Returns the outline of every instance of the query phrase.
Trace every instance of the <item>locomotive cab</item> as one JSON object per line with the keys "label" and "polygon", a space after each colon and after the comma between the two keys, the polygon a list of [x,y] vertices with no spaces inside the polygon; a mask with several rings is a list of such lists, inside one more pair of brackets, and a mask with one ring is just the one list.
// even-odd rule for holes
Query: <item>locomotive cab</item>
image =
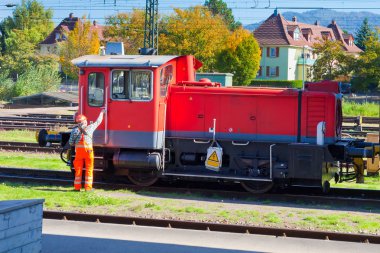
{"label": "locomotive cab", "polygon": [[171,76],[165,80],[170,82],[172,75],[169,70],[174,68],[160,66],[175,57],[129,56],[105,56],[85,56],[72,61],[80,68],[79,87],[80,104],[79,105],[79,112],[86,115],[89,119],[94,121],[102,108],[106,109],[105,119],[94,134],[94,145],[112,148],[129,148],[151,150],[163,148],[163,133],[164,111],[160,110],[160,106],[165,104],[166,89],[161,91],[159,85],[155,85],[159,80],[160,70],[165,69],[168,76]]}
{"label": "locomotive cab", "polygon": [[[79,85],[79,113],[86,115],[90,121],[95,120],[101,109],[106,109],[105,118],[94,134],[93,140],[96,154],[96,150],[100,151],[101,160],[111,160],[110,162],[101,164],[106,171],[110,166],[119,173],[131,175],[136,170],[156,171],[163,167],[163,150],[165,146],[165,128],[167,104],[167,96],[170,85],[178,81],[189,80],[194,80],[194,68],[201,65],[191,56],[185,56],[179,57],[173,56],[137,55],[104,55],[100,56],[90,55],[75,59],[73,63],[80,68]],[[184,70],[177,74],[177,68]],[[193,64],[190,68],[186,64]]]}

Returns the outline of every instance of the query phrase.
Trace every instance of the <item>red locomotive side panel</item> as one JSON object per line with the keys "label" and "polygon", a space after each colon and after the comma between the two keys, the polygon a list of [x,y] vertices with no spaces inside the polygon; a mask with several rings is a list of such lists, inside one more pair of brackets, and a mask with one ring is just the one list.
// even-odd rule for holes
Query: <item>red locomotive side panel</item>
{"label": "red locomotive side panel", "polygon": [[[294,122],[296,117],[297,105],[297,93],[294,91],[291,92],[279,89],[256,89],[185,87],[173,86],[170,93],[168,120],[167,126],[168,136],[179,137],[210,138],[211,134],[209,129],[213,127],[213,119],[216,119],[216,134],[217,138],[222,139],[240,141],[267,140],[267,141],[281,138],[288,141],[295,141],[296,129]],[[280,107],[274,98],[279,98],[278,102],[284,104]]]}
{"label": "red locomotive side panel", "polygon": [[[264,89],[244,88],[192,87],[172,86],[168,108],[167,136],[183,138],[212,138],[209,129],[213,127],[213,119],[216,119],[216,135],[217,139],[238,141],[297,142],[298,130],[300,134],[299,141],[311,143],[315,143],[317,124],[322,121],[326,122],[326,141],[331,142],[335,140],[335,111],[326,108],[335,108],[336,100],[334,94],[323,92],[302,92],[302,105],[300,116],[298,113],[299,91],[289,89]],[[298,124],[299,115],[300,123]]]}

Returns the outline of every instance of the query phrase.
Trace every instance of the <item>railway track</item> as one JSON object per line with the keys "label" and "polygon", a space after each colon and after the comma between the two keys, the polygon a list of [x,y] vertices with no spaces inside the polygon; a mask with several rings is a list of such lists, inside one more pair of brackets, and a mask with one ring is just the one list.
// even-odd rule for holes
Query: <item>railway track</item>
{"label": "railway track", "polygon": [[81,221],[103,223],[109,223],[127,225],[133,225],[155,227],[162,227],[179,229],[198,230],[247,234],[269,235],[279,237],[289,237],[313,239],[341,241],[380,244],[380,236],[375,235],[342,233],[323,231],[318,231],[294,229],[282,228],[265,227],[241,225],[199,222],[176,220],[133,217],[117,216],[93,214],[85,214],[68,212],[48,211],[43,211],[43,218],[48,219],[53,219],[77,221]]}
{"label": "railway track", "polygon": [[12,142],[0,141],[0,151],[14,151],[25,152],[46,153],[59,153],[60,151],[60,146],[56,145],[53,145],[49,147],[40,147],[37,143],[17,142]]}
{"label": "railway track", "polygon": [[[270,193],[258,195],[254,195],[244,190],[238,185],[223,185],[216,183],[202,184],[198,182],[186,182],[180,181],[176,184],[169,184],[163,181],[154,186],[148,187],[141,187],[134,185],[128,181],[120,180],[120,177],[106,177],[95,172],[95,177],[94,188],[111,190],[126,189],[137,192],[141,191],[158,193],[163,194],[178,194],[198,196],[209,198],[217,198],[245,201],[255,201],[265,203],[269,201],[279,203],[297,204],[301,203],[305,205],[330,205],[334,207],[342,206],[346,209],[353,208],[353,210],[365,207],[380,211],[380,196],[379,191],[368,190],[348,189],[332,188],[329,195],[323,195],[311,189],[295,188],[277,193]],[[0,167],[0,181],[5,181],[27,183],[33,183],[64,186],[72,186],[73,182],[73,176],[71,172],[65,171],[40,170],[32,169],[8,168]]]}
{"label": "railway track", "polygon": [[69,128],[74,126],[73,119],[46,118],[24,117],[0,117],[0,129],[7,130],[14,130],[18,129],[25,130],[25,129],[29,130],[52,129],[56,129],[62,127],[67,127]]}

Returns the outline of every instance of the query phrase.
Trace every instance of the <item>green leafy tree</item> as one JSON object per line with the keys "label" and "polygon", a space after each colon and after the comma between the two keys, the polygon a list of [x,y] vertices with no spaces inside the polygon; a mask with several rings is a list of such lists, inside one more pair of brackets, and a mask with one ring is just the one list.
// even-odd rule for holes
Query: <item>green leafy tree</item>
{"label": "green leafy tree", "polygon": [[260,51],[259,44],[250,32],[242,28],[238,28],[228,37],[225,49],[221,51],[217,58],[217,69],[222,72],[229,72],[234,74],[233,83],[235,85],[249,85],[254,78],[259,68],[260,62]]}
{"label": "green leafy tree", "polygon": [[314,51],[318,56],[318,57],[313,66],[313,75],[315,80],[322,80],[324,79],[333,80],[339,76],[346,75],[350,75],[352,71],[352,67],[355,63],[354,57],[345,53],[343,49],[343,45],[340,41],[321,40],[313,45]]}
{"label": "green leafy tree", "polygon": [[222,0],[208,0],[210,1],[205,1],[204,6],[205,6],[211,11],[214,16],[219,15],[223,18],[224,22],[227,24],[228,28],[232,31],[242,26],[241,22],[236,22],[231,9],[227,7],[227,4]]}
{"label": "green leafy tree", "polygon": [[104,36],[107,40],[112,41],[123,41],[125,50],[128,54],[138,54],[139,48],[143,47],[144,36],[145,12],[142,10],[135,9],[132,13],[119,13],[115,15],[106,18],[106,26],[104,32]]}
{"label": "green leafy tree", "polygon": [[355,77],[353,83],[354,88],[358,91],[366,91],[371,90],[380,89],[380,43],[378,34],[380,33],[379,28],[376,33],[374,33],[369,37],[365,43],[366,50],[361,53],[357,62],[355,70]]}
{"label": "green leafy tree", "polygon": [[356,33],[356,36],[355,43],[360,49],[365,50],[366,50],[366,45],[365,45],[369,38],[372,36],[373,32],[368,22],[368,20],[366,17],[363,21],[363,22],[359,29]]}
{"label": "green leafy tree", "polygon": [[45,10],[44,6],[35,0],[29,0],[27,1],[23,0],[21,4],[17,6],[13,13],[13,16],[5,18],[0,24],[1,36],[0,42],[2,42],[2,51],[3,53],[8,51],[17,50],[8,44],[15,44],[8,39],[12,37],[12,32],[19,31],[24,31],[28,36],[28,41],[36,47],[54,28],[54,24],[52,20],[53,13],[51,9]]}
{"label": "green leafy tree", "polygon": [[12,17],[8,17],[0,23],[2,50],[2,55],[0,58],[0,66],[2,70],[7,72],[12,78],[16,78],[24,73],[32,66],[42,63],[46,66],[49,63],[53,64],[54,57],[50,56],[40,56],[36,51],[39,42],[40,42],[50,33],[53,28],[53,23],[51,20],[52,14],[52,10],[45,10],[43,6],[38,1],[32,0],[34,1],[22,1],[22,4],[16,7]]}
{"label": "green leafy tree", "polygon": [[91,29],[91,23],[83,18],[83,21],[79,20],[72,31],[68,32],[66,41],[60,42],[59,47],[60,57],[59,61],[62,67],[63,72],[68,76],[73,79],[78,79],[78,73],[79,69],[71,63],[72,59],[85,55],[98,54],[100,46],[100,42],[99,37],[97,31]]}
{"label": "green leafy tree", "polygon": [[178,9],[174,9],[174,14],[163,21],[161,27],[162,27],[162,31],[159,36],[159,50],[160,54],[182,55],[193,55],[203,62],[202,71],[213,71],[215,68],[217,54],[225,47],[225,42],[229,32],[227,27],[222,18],[218,16],[214,17],[211,12],[201,6],[197,6],[195,7],[184,10]]}

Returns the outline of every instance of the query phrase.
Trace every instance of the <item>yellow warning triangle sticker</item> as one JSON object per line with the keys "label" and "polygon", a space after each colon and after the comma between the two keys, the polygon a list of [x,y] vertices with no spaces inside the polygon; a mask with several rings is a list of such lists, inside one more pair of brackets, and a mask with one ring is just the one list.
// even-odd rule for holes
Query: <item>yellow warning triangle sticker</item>
{"label": "yellow warning triangle sticker", "polygon": [[218,157],[216,153],[216,151],[214,151],[210,156],[208,159],[208,160],[213,161],[219,163],[219,161]]}

